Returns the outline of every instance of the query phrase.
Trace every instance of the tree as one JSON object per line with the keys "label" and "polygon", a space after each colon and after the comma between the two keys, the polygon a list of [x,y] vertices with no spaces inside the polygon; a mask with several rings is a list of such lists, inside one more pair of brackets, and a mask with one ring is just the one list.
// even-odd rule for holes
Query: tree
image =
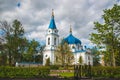
{"label": "tree", "polygon": [[[44,47],[40,45],[38,41],[35,41],[34,39],[30,41],[28,41],[25,52],[23,53],[22,58],[23,58],[22,61],[25,62],[41,62],[42,63],[43,58],[42,60],[42,55],[43,57],[42,52]],[[39,53],[39,54],[38,55],[38,53]]]}
{"label": "tree", "polygon": [[46,62],[45,66],[50,66],[50,58],[48,58],[47,60],[46,58]]}
{"label": "tree", "polygon": [[8,24],[8,22],[6,21],[1,22],[1,24],[0,28],[4,33],[3,38],[5,42],[4,44],[6,52],[4,53],[7,53],[8,57],[9,65],[11,65],[15,63],[16,61],[20,61],[20,54],[21,50],[20,52],[21,49],[22,51],[21,46],[25,45],[23,44],[24,42],[23,36],[24,34],[24,30],[21,23],[19,22],[21,21],[15,20],[14,20],[12,25]]}
{"label": "tree", "polygon": [[105,45],[107,54],[108,52],[110,53],[106,56],[104,56],[110,58],[112,62],[111,65],[112,66],[116,66],[117,60],[118,62],[118,57],[120,57],[120,48],[119,50],[120,46],[120,6],[116,4],[112,7],[114,8],[109,9],[105,9],[104,11],[104,15],[103,13],[102,18],[104,19],[104,23],[103,24],[98,22],[94,22],[95,26],[94,25],[94,30],[98,31],[96,32],[98,33],[92,33],[91,36],[91,41],[99,46]]}
{"label": "tree", "polygon": [[[8,60],[10,66],[12,61],[10,60],[12,59],[10,49],[12,48],[8,46],[6,40],[7,41],[6,39],[8,35],[9,36],[10,36],[10,32],[11,28],[10,23],[9,25],[7,21],[0,21],[0,30],[5,33],[4,34],[3,36],[2,34],[0,40],[1,38],[1,51],[6,53],[7,54],[9,59]],[[5,42],[6,42],[6,43],[2,43]],[[4,50],[3,48],[4,46]]]}
{"label": "tree", "polygon": [[[1,21],[0,24],[0,30],[2,30],[4,34],[3,33],[2,38],[0,35],[0,52],[1,50],[2,54],[0,54],[0,61],[3,61],[7,60],[5,59],[8,58],[6,59],[9,60],[4,63],[8,62],[9,66],[10,65],[15,64],[15,62],[19,62],[26,61],[32,62],[38,60],[42,63],[42,52],[44,48],[44,47],[39,44],[40,43],[34,40],[30,41],[25,38],[24,35],[24,30],[21,23],[19,22],[21,21],[16,20],[15,19],[11,25],[6,21]],[[37,53],[39,53],[40,51],[40,54],[38,56],[34,56],[34,54],[37,55]],[[3,59],[3,57],[1,56],[6,56],[6,58],[4,57],[4,60]],[[36,58],[38,59],[35,59]]]}
{"label": "tree", "polygon": [[73,55],[68,44],[67,44],[63,39],[59,45],[58,45],[55,56],[56,56],[56,63],[60,63],[58,64],[64,66],[67,65],[71,65],[73,61]]}
{"label": "tree", "polygon": [[83,63],[83,59],[81,55],[79,58],[79,64],[82,64]]}
{"label": "tree", "polygon": [[103,53],[100,51],[98,51],[97,47],[93,47],[91,50],[91,54],[92,53],[94,57],[93,58],[93,65],[96,66],[100,65],[100,53]]}
{"label": "tree", "polygon": [[[12,57],[13,65],[15,62],[19,62],[20,60],[20,54],[21,54],[23,53],[20,53],[21,47],[22,46],[23,46],[24,41],[23,37],[24,33],[24,30],[21,23],[19,22],[21,21],[15,20],[14,20],[12,25],[11,28],[10,32],[10,36],[7,36],[6,38],[8,42],[9,46],[10,48],[11,46]],[[10,38],[10,39],[9,40],[9,38]]]}
{"label": "tree", "polygon": [[0,42],[0,65],[6,65],[7,63],[7,54],[5,53],[5,49],[4,44]]}

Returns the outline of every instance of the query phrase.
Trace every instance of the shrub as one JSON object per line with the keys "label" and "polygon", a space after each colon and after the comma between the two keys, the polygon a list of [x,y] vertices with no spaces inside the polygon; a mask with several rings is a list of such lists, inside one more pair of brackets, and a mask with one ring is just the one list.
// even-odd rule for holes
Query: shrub
{"label": "shrub", "polygon": [[47,77],[49,75],[50,71],[49,67],[0,67],[0,77],[3,78],[16,78],[20,77],[21,78],[26,78],[39,77]]}
{"label": "shrub", "polygon": [[58,70],[59,69],[59,65],[52,65],[51,64],[50,69],[54,70]]}
{"label": "shrub", "polygon": [[120,78],[120,74],[119,76],[120,72],[120,67],[104,67],[100,66],[102,67],[98,66],[100,67],[92,67],[92,76],[95,77],[103,77],[110,78],[113,77],[111,78],[117,77],[115,78]]}
{"label": "shrub", "polygon": [[45,66],[50,66],[50,58],[48,58],[47,60],[46,58],[46,62]]}

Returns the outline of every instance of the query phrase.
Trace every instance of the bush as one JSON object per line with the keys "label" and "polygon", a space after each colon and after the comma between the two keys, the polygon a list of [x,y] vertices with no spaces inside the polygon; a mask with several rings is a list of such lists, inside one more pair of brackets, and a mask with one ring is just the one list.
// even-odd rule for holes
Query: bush
{"label": "bush", "polygon": [[49,75],[50,71],[49,67],[0,67],[0,77],[3,78],[28,78],[41,77],[47,77]]}
{"label": "bush", "polygon": [[45,67],[46,66],[50,66],[50,58],[46,59]]}
{"label": "bush", "polygon": [[59,69],[59,65],[50,65],[50,69],[54,70],[58,70]]}
{"label": "bush", "polygon": [[112,78],[116,77],[114,78],[120,78],[120,67],[102,67],[98,66],[100,67],[92,67],[92,76],[95,77],[101,77]]}

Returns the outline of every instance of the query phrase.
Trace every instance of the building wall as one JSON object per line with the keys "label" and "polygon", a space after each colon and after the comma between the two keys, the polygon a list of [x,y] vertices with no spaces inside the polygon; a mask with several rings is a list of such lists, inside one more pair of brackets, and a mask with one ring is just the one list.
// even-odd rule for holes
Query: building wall
{"label": "building wall", "polygon": [[79,59],[81,55],[82,57],[82,62],[83,60],[82,65],[86,64],[87,65],[91,64],[89,65],[93,65],[93,56],[92,55],[85,52],[77,52],[79,53],[74,53],[74,60],[73,64],[79,64]]}
{"label": "building wall", "polygon": [[46,63],[46,61],[49,57],[50,59],[50,64],[54,64],[54,51],[48,50],[50,51],[44,51],[43,58],[43,65],[47,64]]}
{"label": "building wall", "polygon": [[[54,62],[55,58],[54,60],[54,54],[57,47],[59,43],[59,39],[58,30],[56,29],[49,29],[47,30],[46,39],[46,46],[44,50],[43,57],[43,65],[47,64],[46,63],[46,59],[50,58],[50,63],[53,64],[54,64],[55,60]],[[49,37],[49,41],[48,39]],[[55,39],[56,39],[56,40],[55,41]]]}

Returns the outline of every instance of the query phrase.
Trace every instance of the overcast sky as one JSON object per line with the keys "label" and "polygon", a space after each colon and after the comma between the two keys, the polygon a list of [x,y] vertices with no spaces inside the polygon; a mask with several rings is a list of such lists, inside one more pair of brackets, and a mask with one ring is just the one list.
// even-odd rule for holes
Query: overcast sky
{"label": "overcast sky", "polygon": [[115,0],[0,0],[0,20],[7,20],[10,24],[14,19],[18,19],[22,24],[25,30],[25,36],[29,39],[34,39],[43,43],[45,43],[45,35],[49,25],[51,17],[51,10],[54,9],[55,19],[56,24],[57,28],[59,31],[60,39],[64,37],[64,38],[68,36],[69,34],[70,23],[72,25],[73,35],[81,40],[83,45],[92,46],[92,44],[89,39],[90,38],[89,34],[93,32],[94,32],[93,27],[94,27],[93,23],[94,21],[98,21],[102,23],[103,21],[101,17],[103,13],[103,10],[106,9],[111,8],[115,2]]}

